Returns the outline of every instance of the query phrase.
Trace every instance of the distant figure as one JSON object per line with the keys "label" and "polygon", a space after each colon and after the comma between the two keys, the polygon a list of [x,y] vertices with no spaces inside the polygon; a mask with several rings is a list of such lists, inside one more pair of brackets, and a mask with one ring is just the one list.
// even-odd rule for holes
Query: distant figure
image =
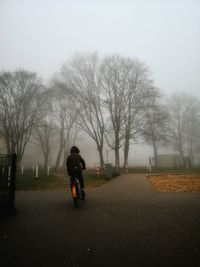
{"label": "distant figure", "polygon": [[79,149],[75,146],[72,146],[71,149],[70,154],[67,159],[66,166],[67,164],[67,170],[70,177],[73,178],[74,175],[77,175],[78,178],[80,183],[80,186],[82,194],[83,196],[84,192],[84,181],[82,173],[82,170],[86,169],[86,165],[84,160],[79,153],[80,153]]}

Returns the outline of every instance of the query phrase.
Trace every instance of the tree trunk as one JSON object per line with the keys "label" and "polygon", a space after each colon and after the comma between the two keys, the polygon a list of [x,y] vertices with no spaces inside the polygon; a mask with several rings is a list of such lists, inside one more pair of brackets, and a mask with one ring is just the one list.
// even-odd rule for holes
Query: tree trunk
{"label": "tree trunk", "polygon": [[49,158],[49,154],[47,153],[45,154],[44,155],[45,159],[44,160],[44,166],[45,170],[47,170]]}
{"label": "tree trunk", "polygon": [[59,170],[58,169],[60,162],[60,160],[62,155],[63,149],[64,148],[63,145],[64,141],[63,143],[64,137],[64,121],[62,121],[62,125],[60,133],[60,145],[56,161],[55,170]]}
{"label": "tree trunk", "polygon": [[154,152],[155,164],[155,168],[159,167],[158,166],[157,153],[157,148],[155,140],[153,140],[153,148]]}
{"label": "tree trunk", "polygon": [[128,166],[128,162],[129,148],[129,140],[127,140],[125,141],[124,154],[124,170],[125,172]]}
{"label": "tree trunk", "polygon": [[117,130],[115,133],[115,165],[116,171],[118,171],[120,166],[120,162],[119,147],[119,133]]}
{"label": "tree trunk", "polygon": [[66,163],[67,157],[69,152],[65,149],[64,153],[64,157],[62,167],[63,169],[66,168]]}
{"label": "tree trunk", "polygon": [[57,157],[56,161],[55,170],[58,170],[60,162],[61,156],[62,156],[63,148],[64,147],[60,147]]}
{"label": "tree trunk", "polygon": [[194,159],[193,146],[193,140],[191,140],[190,143],[190,150],[189,148],[190,152],[189,153],[190,157],[190,161],[191,167],[193,167]]}
{"label": "tree trunk", "polygon": [[104,168],[104,164],[103,149],[103,145],[99,145],[101,146],[97,146],[98,153],[99,153],[100,167],[102,170]]}
{"label": "tree trunk", "polygon": [[181,160],[181,167],[184,167],[184,155],[182,147],[182,142],[180,141],[178,150],[179,152],[179,153]]}
{"label": "tree trunk", "polygon": [[115,153],[115,166],[117,171],[118,171],[120,166],[119,167],[120,163],[120,159],[119,152],[119,148],[116,148]]}

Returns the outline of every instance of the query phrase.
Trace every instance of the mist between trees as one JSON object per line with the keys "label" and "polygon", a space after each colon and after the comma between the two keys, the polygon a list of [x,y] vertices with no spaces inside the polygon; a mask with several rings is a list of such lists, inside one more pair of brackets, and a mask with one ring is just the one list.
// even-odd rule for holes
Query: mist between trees
{"label": "mist between trees", "polygon": [[[50,164],[51,155],[56,153],[56,161],[51,163],[56,170],[60,165],[65,164],[65,160],[70,151],[70,147],[77,142],[77,138],[81,139],[83,131],[95,142],[99,157],[100,168],[104,166],[104,154],[105,146],[109,146],[114,152],[116,170],[121,166],[120,157],[120,151],[124,151],[123,166],[127,168],[130,144],[144,142],[151,145],[157,165],[157,156],[160,148],[169,147],[179,154],[183,163],[184,155],[190,155],[192,163],[199,161],[200,149],[200,102],[195,97],[183,94],[177,94],[165,99],[160,90],[154,84],[148,67],[141,60],[115,55],[100,57],[95,53],[90,54],[76,54],[62,66],[61,70],[45,86],[36,73],[32,73],[26,70],[6,71],[0,72],[0,139],[5,145],[8,153],[16,152],[18,156],[18,164],[22,160],[26,146],[31,143],[40,148],[44,158],[45,167]],[[57,149],[53,145],[56,141]]]}

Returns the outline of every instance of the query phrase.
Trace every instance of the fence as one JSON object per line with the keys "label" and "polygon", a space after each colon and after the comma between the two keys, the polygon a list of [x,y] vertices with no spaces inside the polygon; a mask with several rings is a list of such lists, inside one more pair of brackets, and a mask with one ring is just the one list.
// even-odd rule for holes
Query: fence
{"label": "fence", "polygon": [[15,189],[16,171],[16,162],[17,156],[16,154],[6,155],[0,154],[0,210],[6,209],[11,209],[15,207]]}

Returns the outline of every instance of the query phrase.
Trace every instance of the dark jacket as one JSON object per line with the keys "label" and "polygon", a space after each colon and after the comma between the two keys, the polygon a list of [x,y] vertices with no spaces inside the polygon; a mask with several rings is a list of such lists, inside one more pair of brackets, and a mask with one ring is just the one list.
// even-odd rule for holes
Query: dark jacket
{"label": "dark jacket", "polygon": [[74,174],[74,170],[73,168],[74,164],[79,166],[78,172],[82,173],[82,169],[85,169],[86,165],[85,167],[85,162],[84,160],[79,153],[73,152],[69,155],[71,156],[68,156],[66,164],[67,165],[67,169],[69,176],[73,175]]}

